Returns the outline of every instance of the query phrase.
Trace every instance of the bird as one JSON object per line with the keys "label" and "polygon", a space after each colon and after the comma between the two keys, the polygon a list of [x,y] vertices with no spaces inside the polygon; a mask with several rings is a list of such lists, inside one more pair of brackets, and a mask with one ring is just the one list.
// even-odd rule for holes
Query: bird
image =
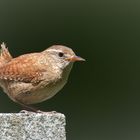
{"label": "bird", "polygon": [[29,105],[34,104],[42,102],[51,98],[63,88],[66,83],[67,83],[70,72],[73,66],[73,63],[77,61],[84,61],[86,60],[81,57],[76,55],[72,49],[63,45],[53,45],[43,51],[39,52],[29,53],[21,55],[17,57],[13,58],[5,44],[6,43],[2,43],[1,45],[0,58],[0,86],[3,90],[8,96],[11,100],[21,105],[30,110],[35,111],[37,110],[32,107]]}

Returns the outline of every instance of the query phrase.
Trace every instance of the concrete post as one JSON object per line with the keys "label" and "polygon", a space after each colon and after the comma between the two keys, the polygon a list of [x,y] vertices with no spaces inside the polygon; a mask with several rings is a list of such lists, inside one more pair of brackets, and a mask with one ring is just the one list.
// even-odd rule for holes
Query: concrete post
{"label": "concrete post", "polygon": [[65,127],[65,117],[63,114],[59,113],[50,112],[42,113],[24,112],[26,113],[0,113],[0,140],[66,140]]}

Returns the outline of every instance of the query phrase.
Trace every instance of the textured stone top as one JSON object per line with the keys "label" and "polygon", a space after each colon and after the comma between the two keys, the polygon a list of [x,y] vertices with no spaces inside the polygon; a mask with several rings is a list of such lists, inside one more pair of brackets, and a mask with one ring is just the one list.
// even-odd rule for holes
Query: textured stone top
{"label": "textured stone top", "polygon": [[38,113],[28,112],[24,112],[26,113],[0,113],[0,140],[66,140],[65,129],[65,117],[63,114],[54,112]]}

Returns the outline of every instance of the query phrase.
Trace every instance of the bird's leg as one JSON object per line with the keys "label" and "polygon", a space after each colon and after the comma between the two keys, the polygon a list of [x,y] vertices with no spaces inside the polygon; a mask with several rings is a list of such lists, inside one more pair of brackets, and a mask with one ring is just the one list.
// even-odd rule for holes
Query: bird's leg
{"label": "bird's leg", "polygon": [[19,104],[26,110],[21,110],[20,113],[26,113],[27,111],[31,111],[37,113],[48,113],[53,114],[58,113],[56,111],[46,112],[42,111],[30,106],[20,102],[17,103]]}
{"label": "bird's leg", "polygon": [[[39,110],[35,108],[21,102],[17,101],[18,104],[22,106],[25,110],[35,112],[39,112]],[[20,112],[27,112],[23,110],[23,111]]]}

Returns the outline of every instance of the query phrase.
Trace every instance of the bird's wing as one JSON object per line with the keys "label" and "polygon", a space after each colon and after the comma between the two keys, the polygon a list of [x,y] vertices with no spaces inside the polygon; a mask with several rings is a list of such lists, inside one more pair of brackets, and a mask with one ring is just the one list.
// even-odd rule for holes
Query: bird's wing
{"label": "bird's wing", "polygon": [[38,64],[39,53],[35,53],[33,54],[26,54],[13,59],[8,63],[1,67],[0,68],[0,79],[3,80],[15,81],[26,82],[28,83],[29,82],[37,83],[40,82],[41,79],[40,78],[42,74],[45,70],[42,66],[41,68],[39,62]]}

